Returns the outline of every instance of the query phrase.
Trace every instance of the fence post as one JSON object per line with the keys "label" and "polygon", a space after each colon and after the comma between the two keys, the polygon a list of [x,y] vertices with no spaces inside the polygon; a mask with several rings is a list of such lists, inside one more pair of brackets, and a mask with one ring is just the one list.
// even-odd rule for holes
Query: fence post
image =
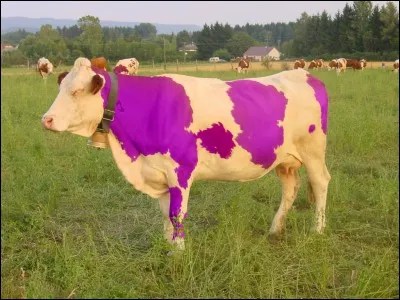
{"label": "fence post", "polygon": [[27,64],[29,70],[30,64],[29,59],[27,59]]}
{"label": "fence post", "polygon": [[155,67],[154,62],[154,58],[153,57],[152,62],[153,70]]}
{"label": "fence post", "polygon": [[178,59],[176,60],[177,72],[179,72],[179,64]]}
{"label": "fence post", "polygon": [[196,58],[196,73],[198,70],[198,63]]}

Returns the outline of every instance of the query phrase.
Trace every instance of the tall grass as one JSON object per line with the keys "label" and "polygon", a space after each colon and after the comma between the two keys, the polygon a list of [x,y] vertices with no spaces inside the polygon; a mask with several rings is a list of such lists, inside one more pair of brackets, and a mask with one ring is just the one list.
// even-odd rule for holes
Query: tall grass
{"label": "tall grass", "polygon": [[[326,233],[320,237],[309,233],[314,209],[306,203],[305,172],[301,172],[303,184],[293,208],[289,214],[286,235],[282,241],[273,243],[268,240],[267,233],[280,202],[280,184],[273,172],[256,181],[244,183],[203,181],[193,185],[189,202],[189,216],[187,220],[187,249],[181,257],[169,257],[164,254],[167,246],[163,239],[161,213],[156,201],[134,190],[125,180],[113,162],[109,149],[99,150],[86,146],[87,140],[78,136],[45,132],[40,125],[40,117],[50,106],[58,92],[55,76],[51,76],[46,86],[37,74],[2,76],[1,107],[1,183],[2,201],[1,272],[2,298],[240,298],[399,298],[399,221],[398,212],[399,124],[399,96],[398,75],[380,70],[365,70],[361,72],[347,72],[340,77],[333,72],[314,71],[314,75],[325,81],[330,99],[328,133],[327,164],[332,177],[328,192]],[[247,75],[224,72],[196,72],[186,74],[204,77],[216,77],[226,80],[238,78],[263,76],[273,71],[250,71]]]}

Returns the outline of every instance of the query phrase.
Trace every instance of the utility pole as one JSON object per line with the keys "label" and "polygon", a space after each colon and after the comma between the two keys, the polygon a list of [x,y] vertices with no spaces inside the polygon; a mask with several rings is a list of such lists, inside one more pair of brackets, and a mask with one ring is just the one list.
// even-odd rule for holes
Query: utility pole
{"label": "utility pole", "polygon": [[163,48],[164,52],[163,50],[164,54],[164,71],[166,71],[166,57],[165,42],[165,37],[163,37],[164,47],[163,46],[164,50]]}

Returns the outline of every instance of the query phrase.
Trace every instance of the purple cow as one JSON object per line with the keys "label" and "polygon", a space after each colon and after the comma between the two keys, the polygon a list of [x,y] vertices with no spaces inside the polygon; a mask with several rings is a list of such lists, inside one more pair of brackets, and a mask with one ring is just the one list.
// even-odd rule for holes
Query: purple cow
{"label": "purple cow", "polygon": [[[280,206],[272,222],[270,233],[274,235],[282,233],[286,217],[296,197],[300,185],[299,168],[304,164],[308,177],[308,199],[315,203],[315,231],[321,233],[325,225],[325,209],[330,176],[325,163],[328,105],[328,97],[324,84],[302,69],[282,72],[267,77],[226,81],[213,78],[199,78],[174,74],[167,74],[156,76],[129,76],[121,74],[111,74],[91,66],[90,61],[85,58],[78,58],[69,73],[59,74],[60,91],[52,106],[43,116],[41,121],[45,129],[59,132],[66,131],[86,137],[98,133],[105,136],[117,165],[128,181],[138,190],[158,200],[164,217],[164,229],[166,240],[184,250],[184,229],[183,222],[187,214],[190,187],[195,180],[249,181],[257,179],[274,169],[282,185],[282,197]],[[105,117],[111,111],[111,117]]]}

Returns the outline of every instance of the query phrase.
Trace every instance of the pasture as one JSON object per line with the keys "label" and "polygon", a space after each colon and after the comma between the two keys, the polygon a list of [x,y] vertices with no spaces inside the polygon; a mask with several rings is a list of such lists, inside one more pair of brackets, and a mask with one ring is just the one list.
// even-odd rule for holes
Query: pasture
{"label": "pasture", "polygon": [[[269,241],[267,232],[280,203],[281,192],[279,181],[273,171],[259,180],[245,183],[205,181],[195,182],[192,187],[186,229],[186,251],[182,256],[170,257],[164,255],[169,246],[163,240],[161,212],[157,201],[132,189],[114,163],[110,149],[99,150],[88,146],[86,138],[66,133],[58,134],[43,130],[39,121],[57,95],[56,75],[50,75],[46,86],[38,74],[22,74],[24,70],[2,70],[1,109],[1,189],[2,195],[1,298],[301,298],[399,298],[399,93],[398,74],[385,70],[368,68],[360,73],[349,70],[339,76],[333,71],[312,71],[313,75],[323,80],[327,87],[329,96],[327,165],[332,178],[329,187],[327,205],[327,229],[320,237],[309,232],[314,211],[307,202],[305,170],[301,169],[302,184],[296,201],[288,216],[286,233],[281,241]],[[250,70],[247,75],[218,71],[184,72],[188,75],[229,79],[265,76],[278,71]],[[140,70],[139,75],[150,74],[150,70]]]}

